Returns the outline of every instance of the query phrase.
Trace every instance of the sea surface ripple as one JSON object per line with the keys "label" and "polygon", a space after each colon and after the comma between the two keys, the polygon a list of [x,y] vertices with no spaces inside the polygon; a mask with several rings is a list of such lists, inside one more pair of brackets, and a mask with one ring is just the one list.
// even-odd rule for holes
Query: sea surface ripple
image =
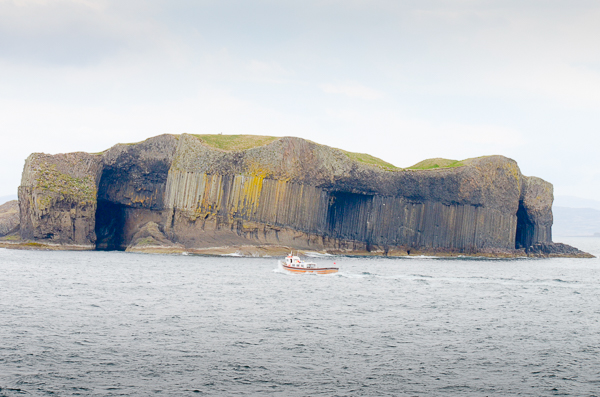
{"label": "sea surface ripple", "polygon": [[[132,254],[117,252],[58,252],[0,250],[0,396],[175,396],[218,395],[333,396],[598,396],[600,388],[600,259],[522,259],[510,260],[413,258],[407,259],[324,257],[314,259],[320,264],[341,266],[340,273],[332,275],[290,275],[276,268],[276,258],[251,258]],[[600,239],[577,238],[567,242],[600,256]]]}

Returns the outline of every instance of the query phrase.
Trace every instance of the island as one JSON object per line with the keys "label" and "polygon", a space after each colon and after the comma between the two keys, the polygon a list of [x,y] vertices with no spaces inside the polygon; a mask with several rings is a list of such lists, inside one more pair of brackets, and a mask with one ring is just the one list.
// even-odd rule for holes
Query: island
{"label": "island", "polygon": [[541,256],[592,257],[578,249],[552,241],[553,185],[539,178],[524,176],[514,160],[498,155],[461,160],[429,159],[408,168],[398,168],[370,155],[348,152],[299,138],[244,135],[220,135],[165,134],[132,144],[118,144],[102,153],[32,154],[26,160],[18,193],[20,218],[19,230],[0,239],[0,245],[25,248],[103,250],[124,250],[137,252],[265,255],[280,254],[289,250],[351,255],[475,255],[500,257]]}

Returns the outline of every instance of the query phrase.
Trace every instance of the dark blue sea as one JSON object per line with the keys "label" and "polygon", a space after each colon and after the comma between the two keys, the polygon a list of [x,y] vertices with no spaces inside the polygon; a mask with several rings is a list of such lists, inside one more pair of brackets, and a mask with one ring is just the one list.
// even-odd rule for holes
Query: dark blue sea
{"label": "dark blue sea", "polygon": [[[118,252],[49,252],[0,249],[0,396],[417,396],[600,396],[600,259],[481,259],[313,257],[318,264],[340,266],[338,275],[289,275],[277,269],[276,258],[255,258],[133,254]],[[600,238],[574,238],[562,241],[600,256]]]}

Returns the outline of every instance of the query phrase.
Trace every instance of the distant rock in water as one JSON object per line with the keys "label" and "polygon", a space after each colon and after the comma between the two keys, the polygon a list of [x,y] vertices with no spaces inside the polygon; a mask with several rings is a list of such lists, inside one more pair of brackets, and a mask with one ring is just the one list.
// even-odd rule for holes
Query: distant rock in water
{"label": "distant rock in water", "polygon": [[[290,249],[355,254],[404,255],[423,254],[467,254],[505,256],[525,255],[537,244],[551,244],[553,187],[539,178],[523,176],[515,161],[501,156],[491,156],[459,161],[438,159],[422,162],[409,169],[401,169],[368,155],[347,152],[298,138],[185,134],[158,136],[136,144],[119,144],[101,153],[31,154],[26,162],[19,191],[21,238],[39,243],[56,243],[68,248],[144,251],[144,247],[169,251],[212,252],[236,251],[241,247],[256,247],[257,253]],[[572,251],[560,245],[539,255],[571,255]]]}

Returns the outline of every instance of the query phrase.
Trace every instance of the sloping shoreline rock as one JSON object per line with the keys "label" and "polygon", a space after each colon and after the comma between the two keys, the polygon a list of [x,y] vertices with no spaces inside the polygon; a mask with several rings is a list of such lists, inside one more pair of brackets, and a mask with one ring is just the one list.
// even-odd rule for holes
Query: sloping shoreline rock
{"label": "sloping shoreline rock", "polygon": [[526,249],[527,255],[531,257],[563,257],[590,258],[594,258],[594,256],[588,253],[582,251],[574,247],[561,243],[536,243]]}
{"label": "sloping shoreline rock", "polygon": [[159,251],[166,252],[164,251],[172,252],[185,251],[185,247],[179,244],[175,244],[167,238],[161,230],[159,225],[155,222],[150,221],[142,226],[134,235],[126,250],[132,252],[150,252]]}
{"label": "sloping shoreline rock", "polygon": [[[412,254],[518,256],[537,244],[552,244],[552,185],[538,178],[523,176],[515,161],[501,156],[489,156],[461,161],[459,167],[424,170],[393,170],[359,162],[342,151],[298,138],[287,137],[271,140],[268,144],[243,150],[227,151],[210,146],[199,137],[184,134],[158,136],[137,144],[117,145],[100,154],[74,153],[57,155],[33,154],[27,159],[19,192],[22,238],[34,241],[88,246],[92,249],[150,250],[159,247],[170,250],[218,250],[224,247],[278,247],[346,254],[408,255]],[[578,255],[567,247],[556,246],[548,254],[542,248],[538,255]]]}

